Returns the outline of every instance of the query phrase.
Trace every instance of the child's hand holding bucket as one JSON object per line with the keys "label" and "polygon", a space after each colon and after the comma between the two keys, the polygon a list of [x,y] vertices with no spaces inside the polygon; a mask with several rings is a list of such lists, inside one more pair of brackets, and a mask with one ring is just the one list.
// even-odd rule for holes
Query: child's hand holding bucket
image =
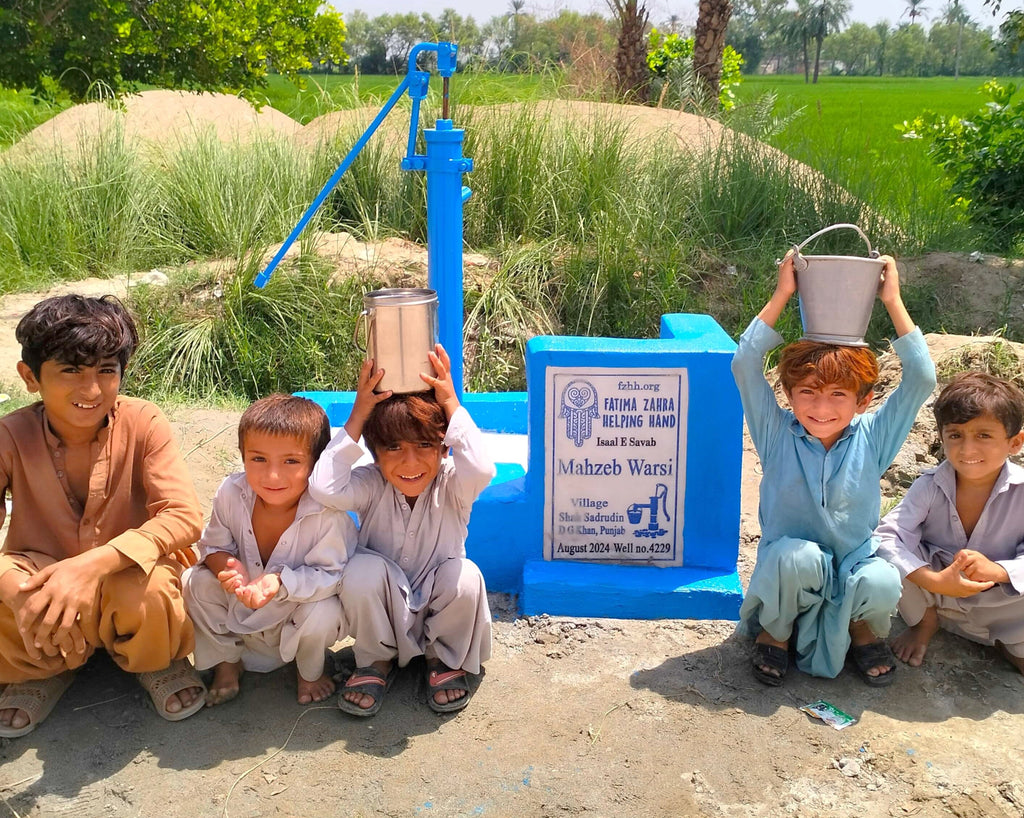
{"label": "child's hand holding bucket", "polygon": [[881,280],[879,286],[879,298],[885,306],[901,298],[897,266],[894,257],[887,255],[880,255],[879,260],[885,263],[881,276]]}
{"label": "child's hand holding bucket", "polygon": [[445,411],[449,420],[460,405],[451,375],[450,368],[451,364],[449,356],[441,344],[436,343],[433,352],[428,352],[428,357],[437,377],[433,377],[425,373],[420,373],[421,379],[433,388],[435,398]]}
{"label": "child's hand holding bucket", "polygon": [[788,301],[797,291],[796,276],[794,262],[794,257],[795,251],[791,248],[779,263],[778,272],[778,278],[776,286],[776,295],[784,298]]}
{"label": "child's hand holding bucket", "polygon": [[362,428],[375,406],[393,395],[392,390],[376,391],[385,373],[383,369],[374,370],[375,364],[374,359],[368,358],[362,364],[358,377],[355,398],[351,414],[345,425],[346,430],[353,440],[358,440],[361,434]]}
{"label": "child's hand holding bucket", "polygon": [[898,336],[902,336],[914,330],[915,323],[908,313],[901,296],[897,266],[894,257],[883,255],[878,258],[884,262],[881,283],[878,290],[878,295],[889,315]]}

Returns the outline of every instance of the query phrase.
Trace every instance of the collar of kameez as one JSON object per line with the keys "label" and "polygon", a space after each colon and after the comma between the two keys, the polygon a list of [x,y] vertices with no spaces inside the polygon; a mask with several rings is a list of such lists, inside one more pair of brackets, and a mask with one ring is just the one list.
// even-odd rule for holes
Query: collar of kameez
{"label": "collar of kameez", "polygon": [[[1011,485],[1024,484],[1024,468],[1008,460],[1004,464],[993,486],[991,494],[998,494],[1008,490]],[[955,497],[956,475],[955,470],[947,459],[933,469],[935,483],[953,503]]]}
{"label": "collar of kameez", "polygon": [[[51,451],[55,451],[64,444],[61,440],[52,430],[49,424],[44,404],[40,401],[39,407],[44,439]],[[106,443],[112,425],[116,417],[120,398],[115,400],[114,405],[108,413],[105,425],[100,429],[94,442],[103,445]]]}

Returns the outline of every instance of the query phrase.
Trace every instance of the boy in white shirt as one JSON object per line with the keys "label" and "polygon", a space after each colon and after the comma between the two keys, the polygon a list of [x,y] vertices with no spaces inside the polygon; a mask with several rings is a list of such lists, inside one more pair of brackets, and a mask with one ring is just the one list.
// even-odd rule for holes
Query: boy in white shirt
{"label": "boy in white shirt", "polygon": [[307,491],[310,472],[330,438],[330,425],[324,410],[309,399],[277,394],[255,401],[241,417],[238,435],[245,471],[226,478],[215,496],[211,518],[199,544],[202,563],[188,570],[183,580],[186,603],[196,631],[195,662],[197,669],[215,668],[206,703],[214,706],[236,697],[243,669],[268,672],[296,660],[299,704],[322,701],[334,693],[335,684],[324,670],[325,652],[346,631],[338,591],[342,573],[356,541],[355,525],[347,514],[320,505]]}
{"label": "boy in white shirt", "polygon": [[[340,593],[358,667],[344,686],[338,707],[355,716],[371,716],[378,712],[397,669],[422,654],[427,662],[428,705],[439,714],[464,708],[469,700],[468,674],[477,674],[490,654],[491,622],[484,581],[478,567],[467,558],[464,546],[472,503],[494,477],[496,468],[485,452],[481,433],[459,401],[450,374],[450,359],[440,344],[429,357],[437,377],[420,374],[434,394],[374,393],[384,371],[373,372],[373,361],[366,361],[360,373],[352,412],[342,431],[332,440],[313,470],[309,490],[318,501],[343,511],[355,511],[359,517],[359,549],[347,565]],[[375,464],[353,468],[364,452],[357,442],[363,436]],[[443,457],[451,447],[453,460]]]}

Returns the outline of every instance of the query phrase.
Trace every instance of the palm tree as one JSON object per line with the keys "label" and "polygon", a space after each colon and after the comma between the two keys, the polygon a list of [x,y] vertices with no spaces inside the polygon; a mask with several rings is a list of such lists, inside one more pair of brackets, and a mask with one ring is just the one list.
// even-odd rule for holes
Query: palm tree
{"label": "palm tree", "polygon": [[924,16],[924,12],[929,11],[925,4],[924,0],[905,0],[907,8],[903,13],[910,18],[911,25],[915,22],[917,17]]}
{"label": "palm tree", "polygon": [[819,72],[820,56],[824,38],[830,33],[838,31],[846,19],[850,7],[848,0],[819,0],[810,10],[808,28],[811,36],[816,43],[813,78],[813,83],[817,83]]}
{"label": "palm tree", "polygon": [[512,40],[511,47],[514,53],[518,48],[519,22],[519,16],[525,5],[525,0],[509,0],[510,15],[513,21],[512,34]]}
{"label": "palm tree", "polygon": [[878,75],[882,76],[884,69],[886,46],[892,31],[887,20],[881,20],[872,27],[879,37],[879,46],[877,56]]}
{"label": "palm tree", "polygon": [[945,21],[950,25],[954,24],[958,25],[957,40],[955,51],[955,58],[954,79],[958,80],[963,31],[965,24],[970,23],[970,17],[961,5],[961,0],[951,0],[944,8],[942,14]]}
{"label": "palm tree", "polygon": [[732,0],[699,0],[698,15],[694,38],[693,64],[695,75],[704,83],[710,100],[717,100],[719,95],[719,85],[726,32],[732,11]]}
{"label": "palm tree", "polygon": [[782,28],[783,36],[788,44],[799,47],[802,53],[805,83],[810,83],[810,73],[808,51],[808,45],[810,40],[809,15],[809,8],[804,0],[798,0],[798,10],[785,12],[787,16]]}
{"label": "palm tree", "polygon": [[633,102],[645,103],[648,97],[649,83],[649,72],[646,62],[647,47],[646,28],[649,18],[649,13],[644,0],[607,0],[609,7],[614,14],[619,26],[619,30],[614,67],[619,98]]}

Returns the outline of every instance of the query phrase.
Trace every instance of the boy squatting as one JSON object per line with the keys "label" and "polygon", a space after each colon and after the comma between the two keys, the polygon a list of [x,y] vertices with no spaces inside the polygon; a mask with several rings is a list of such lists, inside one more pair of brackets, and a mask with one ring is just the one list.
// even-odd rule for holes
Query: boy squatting
{"label": "boy squatting", "polygon": [[23,349],[17,369],[29,392],[39,394],[41,400],[0,418],[0,497],[10,490],[13,504],[9,530],[0,555],[0,682],[7,684],[0,697],[0,737],[17,737],[32,731],[52,710],[80,667],[96,649],[105,649],[121,669],[137,675],[160,716],[179,721],[204,706],[205,688],[186,658],[193,648],[193,630],[181,595],[180,575],[195,556],[193,548],[203,520],[192,481],[163,413],[151,402],[119,395],[122,374],[139,340],[132,319],[117,299],[68,295],[40,301],[19,323],[15,334]]}
{"label": "boy squatting", "polygon": [[875,534],[879,541],[878,554],[896,566],[903,581],[899,609],[908,628],[892,642],[897,657],[913,666],[922,665],[930,640],[940,627],[978,643],[996,646],[1019,671],[1024,669],[1024,469],[1007,459],[1024,446],[1024,395],[1014,384],[983,373],[964,373],[943,388],[933,409],[946,460],[921,475],[913,484],[900,504],[883,519]]}
{"label": "boy squatting", "polygon": [[874,555],[873,531],[880,513],[879,478],[899,450],[918,411],[935,386],[934,368],[923,338],[903,305],[895,261],[886,255],[879,295],[899,336],[893,344],[904,368],[900,384],[877,412],[866,414],[879,368],[872,351],[802,340],[784,348],[778,369],[793,411],[780,408],[763,372],[764,355],[783,340],[773,327],[797,288],[791,253],[780,263],[775,293],[741,336],[732,365],[750,433],[764,470],[760,486],[759,520],[762,532],[756,562],[740,613],[739,631],[756,638],[751,668],[757,680],[769,685],[781,685],[788,669],[790,642],[800,671],[832,679],[840,673],[848,656],[865,682],[877,686],[892,683],[896,662],[884,641],[900,592],[899,577],[891,565]]}

